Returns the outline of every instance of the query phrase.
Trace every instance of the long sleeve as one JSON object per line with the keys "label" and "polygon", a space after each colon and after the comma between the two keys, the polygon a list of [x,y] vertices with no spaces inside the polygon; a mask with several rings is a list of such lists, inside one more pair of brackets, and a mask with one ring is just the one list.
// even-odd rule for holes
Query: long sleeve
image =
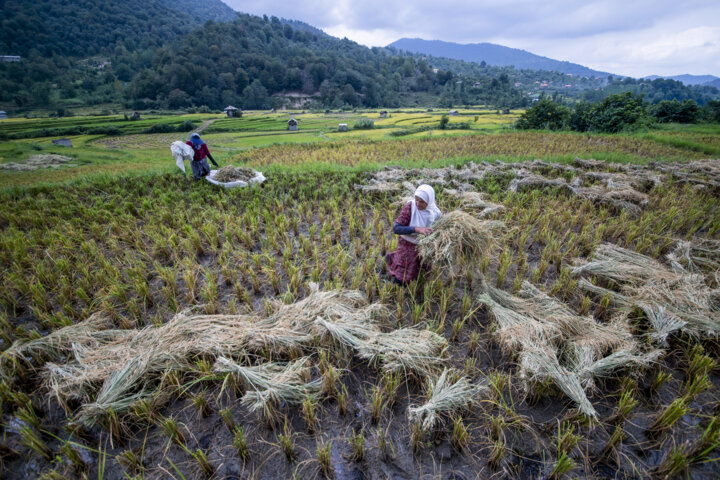
{"label": "long sleeve", "polygon": [[409,235],[415,233],[415,227],[409,226],[405,226],[401,225],[397,222],[395,222],[393,228],[393,232],[394,234],[403,235]]}

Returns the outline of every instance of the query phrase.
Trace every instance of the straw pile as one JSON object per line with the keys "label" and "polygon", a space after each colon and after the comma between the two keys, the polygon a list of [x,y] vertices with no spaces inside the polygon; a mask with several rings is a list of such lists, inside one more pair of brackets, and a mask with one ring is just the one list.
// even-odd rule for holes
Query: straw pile
{"label": "straw pile", "polygon": [[256,176],[256,172],[252,169],[244,167],[225,166],[219,169],[218,169],[213,178],[219,182],[228,183],[226,182],[243,181],[247,182]]}
{"label": "straw pile", "polygon": [[118,414],[125,412],[139,399],[152,397],[160,393],[162,386],[160,380],[166,370],[194,371],[193,361],[200,356],[217,358],[215,369],[219,372],[231,372],[256,391],[245,400],[256,408],[265,408],[268,402],[287,401],[313,393],[319,384],[298,385],[293,375],[302,370],[296,361],[292,370],[278,370],[279,366],[246,367],[236,363],[234,358],[247,358],[248,354],[270,352],[273,357],[298,358],[302,353],[321,348],[350,348],[359,357],[390,371],[423,376],[432,375],[440,369],[446,343],[444,338],[426,330],[408,329],[383,332],[379,325],[387,316],[387,310],[380,304],[368,304],[362,292],[347,290],[319,291],[316,284],[311,284],[311,292],[305,299],[289,305],[279,304],[271,315],[265,318],[245,315],[210,315],[190,316],[181,312],[163,326],[131,330],[102,329],[109,325],[104,317],[93,317],[77,325],[64,328],[44,338],[12,347],[8,358],[22,357],[29,354],[57,361],[44,366],[43,377],[49,390],[63,405],[70,399],[84,402],[79,418],[90,426],[111,409]]}
{"label": "straw pile", "polygon": [[445,368],[437,379],[428,379],[427,383],[428,393],[428,400],[420,406],[409,406],[408,413],[410,420],[422,425],[423,430],[429,430],[435,427],[441,416],[468,409],[478,402],[477,396],[483,391],[487,389],[487,385],[474,385],[465,377],[460,377],[459,373]]}
{"label": "straw pile", "polygon": [[251,412],[262,410],[266,415],[283,402],[290,404],[301,404],[305,398],[314,397],[318,394],[322,383],[322,378],[311,382],[305,381],[310,375],[309,357],[305,357],[289,363],[270,363],[254,366],[244,366],[231,359],[224,357],[220,357],[216,360],[213,372],[229,374],[242,381],[247,391],[241,400],[242,404],[248,406]]}
{"label": "straw pile", "polygon": [[593,419],[597,415],[585,392],[592,387],[594,379],[607,377],[622,368],[646,366],[658,357],[658,351],[643,352],[631,333],[627,322],[619,320],[606,324],[600,324],[591,317],[577,315],[564,305],[538,289],[528,282],[524,282],[518,296],[490,287],[483,282],[484,293],[478,297],[478,302],[487,308],[497,324],[496,337],[503,348],[518,359],[520,375],[528,384],[550,380],[576,403],[581,412]]}
{"label": "straw pile", "polygon": [[679,241],[673,251],[666,256],[666,257],[675,271],[686,271],[692,273],[700,273],[704,272],[717,273],[720,269],[720,241],[708,239],[700,239],[692,241]]}
{"label": "straw pile", "polygon": [[461,210],[455,210],[440,217],[432,226],[432,233],[420,237],[418,243],[418,254],[425,264],[445,271],[451,275],[458,275],[458,266],[473,263],[479,263],[485,253],[489,253],[494,243],[495,236],[494,232],[502,226],[502,222],[494,221],[482,221]]}
{"label": "straw pile", "polygon": [[[653,330],[650,336],[655,343],[666,343],[668,335],[676,331],[703,338],[717,338],[720,333],[720,290],[709,288],[701,275],[689,273],[680,262],[681,258],[676,249],[672,269],[647,256],[609,244],[603,244],[598,247],[591,261],[572,269],[574,275],[591,275],[601,279],[610,280],[622,286],[619,292],[594,285],[583,278],[578,284],[582,289],[602,295],[608,295],[626,314],[636,307],[643,310]],[[689,252],[690,265],[696,266],[702,257],[697,257],[693,263],[692,256]]]}

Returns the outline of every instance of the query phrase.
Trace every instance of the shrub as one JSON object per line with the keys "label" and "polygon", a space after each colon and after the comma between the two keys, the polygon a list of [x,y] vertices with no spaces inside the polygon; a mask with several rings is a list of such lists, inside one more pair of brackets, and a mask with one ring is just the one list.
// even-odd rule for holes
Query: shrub
{"label": "shrub", "polygon": [[663,123],[675,122],[678,123],[694,123],[699,116],[700,110],[696,102],[688,99],[682,102],[675,100],[669,100],[662,101],[655,105],[651,109],[651,114],[658,122]]}
{"label": "shrub", "polygon": [[374,127],[374,121],[371,119],[362,119],[360,120],[354,124],[354,129],[373,129]]}
{"label": "shrub", "polygon": [[571,112],[569,108],[555,102],[548,98],[542,98],[534,105],[524,112],[516,123],[516,128],[523,129],[535,129],[560,130],[567,127],[571,114]]}
{"label": "shrub", "polygon": [[143,133],[168,133],[176,131],[174,127],[166,123],[158,123],[153,125],[146,129]]}
{"label": "shrub", "polygon": [[176,131],[180,132],[184,132],[191,131],[198,127],[191,121],[190,120],[186,120],[180,124],[176,127]]}
{"label": "shrub", "polygon": [[648,125],[651,121],[647,113],[646,105],[642,98],[629,92],[624,92],[626,93],[610,95],[601,102],[594,104],[589,113],[589,129],[593,131],[605,133],[616,133],[621,131],[637,129]]}

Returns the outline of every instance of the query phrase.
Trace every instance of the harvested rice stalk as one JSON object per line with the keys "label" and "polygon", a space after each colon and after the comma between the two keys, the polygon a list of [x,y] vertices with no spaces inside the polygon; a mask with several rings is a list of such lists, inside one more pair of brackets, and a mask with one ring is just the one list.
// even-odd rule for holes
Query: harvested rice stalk
{"label": "harvested rice stalk", "polygon": [[656,260],[636,252],[619,247],[615,245],[605,243],[598,246],[592,257],[592,261],[571,269],[571,275],[588,274],[612,280],[618,283],[640,283],[652,278],[665,275],[668,271],[661,263]]}
{"label": "harvested rice stalk", "polygon": [[289,363],[272,363],[255,366],[243,366],[226,357],[219,357],[216,361],[213,370],[218,373],[229,373],[242,379],[248,390],[242,399],[242,403],[249,406],[251,411],[263,410],[267,412],[269,403],[276,406],[283,402],[297,404],[301,403],[308,397],[313,398],[319,393],[322,379],[319,379],[309,383],[305,380],[309,374],[309,357],[305,357]]}
{"label": "harvested rice stalk", "polygon": [[581,280],[578,286],[588,291],[605,294],[610,294],[614,301],[626,312],[635,307],[642,309],[656,331],[650,338],[657,342],[665,342],[668,335],[674,331],[679,330],[694,336],[716,338],[720,333],[720,290],[713,290],[706,285],[702,276],[687,273],[684,269],[673,271],[651,258],[613,245],[603,244],[597,250],[591,262],[573,269],[575,275],[586,273],[614,281],[621,284],[620,292],[615,292],[595,286],[586,281]]}
{"label": "harvested rice stalk", "polygon": [[579,410],[585,415],[591,418],[597,418],[597,413],[593,406],[588,399],[586,395],[578,374],[570,371],[561,365],[553,350],[539,344],[534,345],[525,345],[520,357],[521,375],[525,376],[529,381],[542,382],[549,379],[577,404]]}
{"label": "harvested rice stalk", "polygon": [[691,273],[716,272],[720,269],[720,241],[708,239],[699,239],[691,241],[684,241],[680,240],[673,251],[666,256],[674,271],[679,272],[687,271]]}
{"label": "harvested rice stalk", "polygon": [[505,211],[505,206],[485,201],[481,193],[469,191],[470,192],[461,192],[456,195],[460,201],[460,209],[467,211],[477,209],[482,210],[476,214],[477,218],[482,219],[495,213]]}
{"label": "harvested rice stalk", "polygon": [[500,221],[481,221],[470,215],[460,210],[455,210],[440,217],[432,227],[432,233],[421,236],[418,242],[418,254],[425,263],[435,268],[439,268],[446,271],[451,275],[458,275],[458,265],[473,263],[479,263],[484,254],[490,251],[494,243],[495,231],[504,225]]}
{"label": "harvested rice stalk", "polygon": [[252,169],[244,167],[236,167],[228,165],[221,168],[217,171],[213,177],[215,181],[226,183],[226,182],[243,181],[247,182],[256,176],[256,172]]}
{"label": "harvested rice stalk", "polygon": [[409,417],[411,421],[422,425],[422,430],[429,430],[435,427],[441,416],[467,409],[479,402],[477,396],[487,389],[487,385],[474,385],[465,377],[457,378],[460,373],[445,368],[437,379],[428,379],[428,400],[421,406],[410,406],[408,410]]}
{"label": "harvested rice stalk", "polygon": [[102,314],[96,313],[85,320],[73,325],[56,330],[41,338],[22,343],[18,340],[6,350],[0,358],[0,364],[4,375],[11,373],[10,365],[17,361],[25,361],[26,357],[31,357],[38,363],[46,361],[57,360],[71,353],[75,343],[86,345],[97,345],[119,340],[127,335],[127,331],[113,329],[113,325],[110,319]]}

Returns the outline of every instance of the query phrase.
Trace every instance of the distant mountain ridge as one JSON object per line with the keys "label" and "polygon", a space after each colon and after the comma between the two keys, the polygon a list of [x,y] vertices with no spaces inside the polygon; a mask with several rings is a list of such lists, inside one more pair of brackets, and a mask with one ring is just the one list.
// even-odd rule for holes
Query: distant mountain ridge
{"label": "distant mountain ridge", "polygon": [[667,76],[661,76],[655,75],[644,77],[649,80],[659,79],[657,78],[669,79],[679,81],[686,85],[693,85],[714,86],[720,88],[720,77],[712,75],[701,75],[681,74],[683,75]]}
{"label": "distant mountain ridge", "polygon": [[479,63],[483,61],[488,65],[499,66],[513,66],[518,69],[526,69],[556,71],[577,76],[596,77],[608,77],[611,73],[594,70],[581,65],[565,61],[556,60],[534,54],[523,50],[490,43],[464,44],[434,40],[427,40],[416,38],[401,38],[387,46],[407,51]]}

